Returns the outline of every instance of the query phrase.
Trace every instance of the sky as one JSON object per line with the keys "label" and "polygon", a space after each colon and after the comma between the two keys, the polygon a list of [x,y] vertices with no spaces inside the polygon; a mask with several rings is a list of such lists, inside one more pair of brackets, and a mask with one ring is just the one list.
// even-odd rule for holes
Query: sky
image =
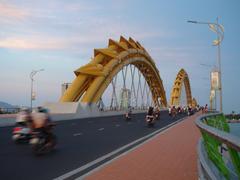
{"label": "sky", "polygon": [[221,45],[223,104],[224,113],[228,113],[234,110],[240,113],[240,98],[239,93],[240,85],[239,81],[240,73],[239,69],[240,65],[239,37],[240,27],[239,19],[240,15],[240,1],[210,0],[193,1],[187,0],[151,0],[147,1],[141,0],[128,0],[109,1],[92,0],[87,1],[75,0],[43,0],[39,1],[25,0],[0,0],[0,100],[16,105],[30,105],[30,74],[32,70],[45,69],[34,76],[34,91],[36,91],[36,99],[33,105],[41,105],[47,102],[57,102],[61,95],[61,84],[65,82],[72,82],[75,77],[73,71],[85,64],[93,57],[93,48],[106,48],[109,37],[118,41],[120,36],[131,37],[142,44],[154,60],[160,72],[168,101],[172,86],[178,72],[181,68],[185,69],[189,76],[193,96],[201,105],[209,103],[210,85],[210,70],[217,62],[217,48],[211,44],[217,36],[205,25],[187,23],[187,20],[214,22],[219,16],[219,23],[223,25],[225,30],[224,39]]}

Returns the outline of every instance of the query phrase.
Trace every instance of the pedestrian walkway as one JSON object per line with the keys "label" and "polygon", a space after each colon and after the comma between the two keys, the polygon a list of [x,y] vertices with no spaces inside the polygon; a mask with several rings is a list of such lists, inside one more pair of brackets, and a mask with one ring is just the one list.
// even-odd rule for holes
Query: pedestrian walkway
{"label": "pedestrian walkway", "polygon": [[85,177],[85,179],[90,180],[149,180],[194,180],[198,179],[197,164],[197,145],[200,134],[194,122],[196,118],[201,113],[197,113],[156,136],[151,140],[117,159],[97,170],[92,172],[89,176]]}

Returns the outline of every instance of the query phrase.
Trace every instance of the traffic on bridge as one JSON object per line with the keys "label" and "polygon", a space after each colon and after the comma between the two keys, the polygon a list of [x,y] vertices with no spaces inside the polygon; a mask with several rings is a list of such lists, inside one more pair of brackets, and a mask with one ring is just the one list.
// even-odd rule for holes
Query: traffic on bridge
{"label": "traffic on bridge", "polygon": [[240,16],[240,3],[223,1],[219,2],[203,0],[198,2],[180,1],[100,1],[69,1],[65,0],[51,1],[18,1],[0,1],[0,55],[1,59],[0,78],[0,180],[85,180],[190,180],[195,179],[206,180],[231,180],[240,179],[240,120],[238,91],[240,87],[238,82],[240,62],[240,54],[237,48],[240,40],[239,32],[240,26],[235,19]]}

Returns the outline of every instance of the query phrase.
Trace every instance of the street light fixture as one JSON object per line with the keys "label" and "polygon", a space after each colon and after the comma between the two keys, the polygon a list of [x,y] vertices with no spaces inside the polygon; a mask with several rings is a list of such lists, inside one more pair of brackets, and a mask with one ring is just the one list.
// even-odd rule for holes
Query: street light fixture
{"label": "street light fixture", "polygon": [[[213,110],[213,102],[214,100],[215,110],[217,109],[216,104],[217,106],[216,101],[217,103],[216,94],[216,90],[212,88],[212,85],[209,86],[211,86],[210,91],[209,99],[210,101],[210,109]],[[200,65],[207,68],[211,68],[210,75],[210,84],[212,83],[211,75],[211,71],[212,72],[216,71],[216,66],[211,65],[207,64],[205,64],[201,63]],[[209,78],[204,78],[208,80],[209,80]]]}
{"label": "street light fixture", "polygon": [[218,54],[217,58],[218,62],[217,61],[218,65],[219,79],[220,84],[219,82],[220,103],[220,112],[224,111],[223,110],[222,95],[222,90],[221,69],[221,62],[220,49],[220,45],[223,40],[224,36],[224,27],[220,24],[218,22],[218,17],[216,21],[217,22],[202,22],[189,20],[187,21],[188,23],[201,24],[205,24],[209,26],[210,30],[211,30],[217,34],[217,40],[214,40],[213,43],[214,46],[218,46]]}
{"label": "street light fixture", "polygon": [[32,70],[31,74],[30,72],[31,86],[31,93],[30,108],[32,112],[32,102],[35,98],[35,94],[33,94],[33,83],[34,79],[33,78],[38,72],[43,71],[44,71],[44,69],[41,69],[37,70]]}

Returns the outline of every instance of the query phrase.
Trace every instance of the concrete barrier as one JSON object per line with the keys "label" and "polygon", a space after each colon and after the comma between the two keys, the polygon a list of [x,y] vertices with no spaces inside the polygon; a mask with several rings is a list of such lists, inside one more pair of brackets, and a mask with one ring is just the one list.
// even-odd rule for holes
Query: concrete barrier
{"label": "concrete barrier", "polygon": [[[51,116],[52,119],[56,121],[65,120],[80,119],[92,117],[100,117],[111,116],[122,115],[126,113],[126,111],[99,111],[99,110],[96,104],[86,104],[75,102],[68,102],[64,103],[47,103],[43,106],[49,109]],[[145,110],[133,110],[132,112],[133,114],[138,113],[144,113],[147,111]]]}
{"label": "concrete barrier", "polygon": [[[49,110],[51,119],[54,121],[71,120],[77,119],[92,118],[100,117],[115,116],[123,115],[127,112],[125,111],[99,111],[99,110],[96,104],[84,104],[76,102],[68,102],[64,103],[45,103],[44,106],[45,107]],[[11,126],[15,124],[15,119],[16,115],[12,116],[14,117],[8,118],[1,118],[0,116],[0,127],[5,126]],[[148,111],[146,110],[132,110],[133,115],[134,114],[141,113],[145,113]],[[165,111],[168,109],[163,109],[160,111]]]}

